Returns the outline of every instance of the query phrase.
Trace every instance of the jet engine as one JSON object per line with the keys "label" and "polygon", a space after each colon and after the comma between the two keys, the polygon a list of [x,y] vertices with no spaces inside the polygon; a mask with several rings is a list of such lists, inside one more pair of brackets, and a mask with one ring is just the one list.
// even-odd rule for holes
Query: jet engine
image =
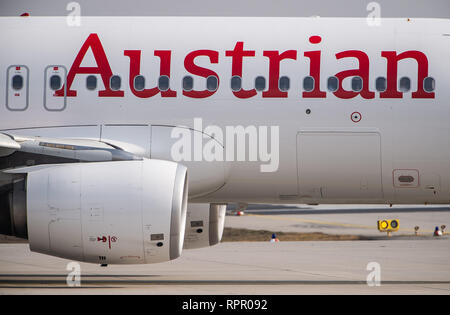
{"label": "jet engine", "polygon": [[221,241],[224,229],[224,222],[225,218],[226,204],[209,204],[189,203],[187,209],[186,231],[184,243],[184,249],[190,249],[206,247],[216,245]]}
{"label": "jet engine", "polygon": [[79,261],[103,264],[139,264],[169,261],[180,256],[183,246],[186,222],[187,192],[187,174],[186,167],[170,161],[144,159],[132,161],[43,165],[26,169],[24,184],[16,183],[10,197],[10,213],[16,234],[27,235],[31,250],[37,252]]}

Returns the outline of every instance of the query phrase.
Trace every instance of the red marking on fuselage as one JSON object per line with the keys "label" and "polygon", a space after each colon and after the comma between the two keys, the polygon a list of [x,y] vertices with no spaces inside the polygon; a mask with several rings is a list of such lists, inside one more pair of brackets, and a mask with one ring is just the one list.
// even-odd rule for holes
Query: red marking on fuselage
{"label": "red marking on fuselage", "polygon": [[[66,88],[68,97],[77,97],[77,91],[71,88],[74,80],[78,74],[96,74],[101,76],[105,90],[98,91],[98,97],[124,97],[124,90],[111,90],[110,85],[110,79],[113,74],[101,42],[97,34],[93,33],[88,36],[77,55],[67,75],[67,88],[63,87],[56,92],[56,96],[63,96]],[[339,88],[333,93],[337,98],[349,99],[360,96],[364,99],[374,99],[376,93],[369,90],[369,77],[370,61],[368,56],[365,52],[358,50],[346,50],[335,54],[337,60],[348,58],[357,58],[359,68],[346,70],[333,75],[339,79]],[[393,51],[381,51],[381,56],[387,60],[387,67],[386,71],[387,87],[386,91],[379,93],[380,98],[402,98],[404,93],[397,90],[398,72],[398,62],[408,59],[416,61],[418,69],[417,90],[412,93],[412,98],[435,98],[435,92],[425,92],[423,84],[424,80],[428,75],[428,58],[423,52],[413,50],[400,53]],[[280,62],[297,62],[297,50],[288,50],[281,52],[274,50],[264,50],[262,55],[268,59],[269,69],[269,88],[261,94],[263,98],[285,98],[289,95],[287,91],[280,91],[278,86],[280,75]],[[150,98],[160,93],[162,97],[177,97],[177,92],[172,90],[160,91],[158,87],[138,91],[134,89],[134,78],[140,74],[141,58],[142,50],[124,50],[124,55],[129,57],[130,66],[129,75],[129,83],[132,94],[140,98]],[[219,51],[204,49],[188,52],[184,59],[184,69],[193,75],[204,78],[215,76],[220,84],[219,74],[210,69],[196,65],[194,61],[198,56],[207,57],[211,64],[219,64]],[[326,98],[329,93],[320,90],[321,64],[321,50],[304,51],[303,56],[309,59],[309,74],[315,81],[314,89],[310,91],[305,91],[301,94],[303,98]],[[231,76],[245,77],[243,70],[244,57],[255,58],[255,50],[244,50],[244,42],[238,41],[235,45],[234,49],[225,51],[225,57],[231,57],[232,68]],[[154,56],[160,57],[160,76],[166,76],[170,78],[172,50],[154,50]],[[357,76],[363,78],[363,88],[359,92],[343,90],[342,83],[345,78]],[[206,90],[200,90],[182,91],[184,96],[192,98],[207,98],[215,94],[217,90],[212,91]],[[80,67],[89,47],[92,51],[96,62],[97,67]],[[246,90],[232,91],[236,97],[241,99],[250,98],[258,94],[255,89]],[[311,44],[316,45],[322,42],[322,36],[315,35],[308,38]]]}

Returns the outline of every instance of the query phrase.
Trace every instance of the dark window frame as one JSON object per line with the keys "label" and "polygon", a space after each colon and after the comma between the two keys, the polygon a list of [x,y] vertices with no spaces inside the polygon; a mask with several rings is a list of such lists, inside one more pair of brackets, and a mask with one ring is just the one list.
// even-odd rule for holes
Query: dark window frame
{"label": "dark window frame", "polygon": [[[381,77],[377,77],[375,81],[375,88],[377,92],[385,92],[387,89],[387,78],[385,77],[379,76]],[[378,83],[381,80],[383,80],[384,84],[384,89],[380,89]]]}
{"label": "dark window frame", "polygon": [[[194,86],[194,80],[192,76],[188,75],[187,75],[183,77],[182,81],[182,85],[183,91],[184,91],[188,92],[193,90]],[[190,88],[186,88],[185,83],[187,83],[187,80],[189,80],[191,85]]]}
{"label": "dark window frame", "polygon": [[[112,75],[109,82],[111,90],[115,91],[119,91],[121,87],[122,81],[122,80],[121,76],[117,75]],[[119,80],[119,84],[118,88],[113,88],[113,80],[114,78],[118,78]]]}
{"label": "dark window frame", "polygon": [[[219,84],[219,80],[217,76],[211,75],[206,78],[206,88],[209,92],[213,92],[217,91]],[[215,88],[210,88],[211,80],[215,80],[214,87]]]}
{"label": "dark window frame", "polygon": [[[89,91],[93,91],[97,89],[97,76],[93,75],[90,75],[86,77],[86,87]],[[92,82],[95,82],[95,86],[90,86],[90,80],[92,80]]]}
{"label": "dark window frame", "polygon": [[[278,86],[279,90],[283,92],[288,92],[290,89],[290,78],[287,76],[281,76],[279,79]],[[282,80],[286,80],[287,84],[287,87],[286,88],[282,88]]]}
{"label": "dark window frame", "polygon": [[[408,77],[404,76],[399,79],[399,84],[398,88],[400,92],[405,93],[407,93],[411,91],[411,79]],[[407,82],[408,82],[408,88],[406,89],[402,88],[402,81]]]}
{"label": "dark window frame", "polygon": [[[133,88],[137,91],[143,91],[145,88],[145,76],[141,75],[136,75],[133,80]],[[136,84],[137,80],[140,80],[142,78],[143,81],[142,88],[137,88],[137,85],[139,84]]]}
{"label": "dark window frame", "polygon": [[[426,77],[425,79],[424,77],[423,87],[425,91],[425,92],[429,93],[433,93],[436,89],[436,80],[432,77]],[[426,84],[427,80],[431,80],[432,84],[432,88],[431,89],[427,89],[427,88]]]}
{"label": "dark window frame", "polygon": [[[11,81],[11,86],[13,90],[18,91],[22,90],[24,86],[24,79],[23,75],[19,74],[16,74],[12,76]],[[17,79],[21,80],[19,81],[15,80]]]}
{"label": "dark window frame", "polygon": [[[230,80],[230,87],[233,92],[238,92],[242,90],[242,79],[241,77],[236,75],[237,76],[232,76]],[[239,81],[239,88],[237,89],[233,89],[233,80],[235,80],[238,79]]]}
{"label": "dark window frame", "polygon": [[[314,77],[310,76],[305,76],[303,79],[302,83],[302,87],[305,92],[310,92],[314,91],[316,84]],[[306,87],[306,84],[307,80],[311,80],[312,84],[312,88]]]}
{"label": "dark window frame", "polygon": [[[168,91],[170,88],[170,77],[166,75],[163,75],[158,78],[158,89],[163,92]],[[166,80],[168,81],[164,83],[167,83],[166,87],[163,88],[162,80]]]}
{"label": "dark window frame", "polygon": [[[263,76],[257,76],[255,79],[255,90],[261,92],[261,91],[265,91],[266,89],[266,78]],[[263,86],[262,88],[259,84],[258,86],[258,81],[263,82]]]}
{"label": "dark window frame", "polygon": [[[328,76],[327,83],[327,89],[328,91],[333,93],[337,91],[338,91],[339,87],[339,79],[335,76],[330,76],[329,78]],[[333,80],[335,79],[336,81],[336,85],[335,89],[330,89],[330,80],[334,79]]]}
{"label": "dark window frame", "polygon": [[[362,77],[358,76],[353,76],[351,80],[351,88],[353,92],[357,92],[357,93],[361,92],[364,88],[364,81]],[[360,89],[356,89],[354,88],[354,84],[355,80],[360,80]]]}

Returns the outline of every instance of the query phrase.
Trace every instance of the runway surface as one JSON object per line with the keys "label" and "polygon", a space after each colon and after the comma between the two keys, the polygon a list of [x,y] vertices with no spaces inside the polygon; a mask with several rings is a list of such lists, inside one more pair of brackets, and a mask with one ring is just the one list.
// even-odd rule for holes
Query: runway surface
{"label": "runway surface", "polygon": [[[273,243],[265,242],[223,243],[210,248],[184,251],[181,258],[167,263],[148,265],[109,266],[105,268],[90,264],[81,264],[81,287],[69,288],[66,283],[67,274],[66,267],[70,261],[30,252],[27,244],[0,244],[0,294],[217,294],[450,294],[450,288],[450,243],[448,238],[415,241],[405,240],[318,242],[295,242]],[[366,282],[367,275],[371,272],[366,269],[370,262],[379,263],[381,272],[381,287],[369,287]]]}
{"label": "runway surface", "polygon": [[[225,225],[229,227],[253,229],[263,229],[271,231],[314,232],[363,235],[375,240],[363,241],[347,241],[283,242],[278,243],[260,242],[245,242],[223,243],[213,247],[194,250],[185,250],[179,259],[164,263],[148,265],[110,266],[105,268],[91,264],[81,264],[81,287],[68,287],[66,281],[68,273],[66,266],[70,261],[30,252],[27,244],[0,244],[0,294],[208,294],[399,294],[450,294],[450,235],[437,238],[431,237],[434,227],[444,224],[450,227],[450,208],[443,206],[410,206],[406,207],[370,206],[283,206],[251,205],[244,216],[227,216]],[[376,220],[399,218],[401,230],[388,239],[376,229]],[[381,270],[381,287],[369,287],[365,281],[369,273],[366,266],[372,262],[379,263]],[[420,237],[413,236],[413,228],[420,225]]]}

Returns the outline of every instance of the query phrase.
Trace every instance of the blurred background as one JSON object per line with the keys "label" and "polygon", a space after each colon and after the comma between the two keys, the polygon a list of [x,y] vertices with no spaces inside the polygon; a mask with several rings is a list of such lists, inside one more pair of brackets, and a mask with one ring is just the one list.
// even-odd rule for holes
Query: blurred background
{"label": "blurred background", "polygon": [[[124,1],[112,0],[79,0],[75,1],[81,6],[81,15],[90,16],[229,16],[278,16],[305,17],[312,16],[335,17],[366,17],[373,9],[368,10],[367,5],[374,1],[366,0],[322,0],[318,1],[306,0],[230,0],[222,1],[200,0],[166,0],[162,1],[150,0],[128,0]],[[450,18],[450,0],[377,0],[383,17],[425,17]],[[50,0],[0,0],[0,16],[17,16],[26,12],[32,15],[39,16],[67,15],[66,6],[72,1]]]}

